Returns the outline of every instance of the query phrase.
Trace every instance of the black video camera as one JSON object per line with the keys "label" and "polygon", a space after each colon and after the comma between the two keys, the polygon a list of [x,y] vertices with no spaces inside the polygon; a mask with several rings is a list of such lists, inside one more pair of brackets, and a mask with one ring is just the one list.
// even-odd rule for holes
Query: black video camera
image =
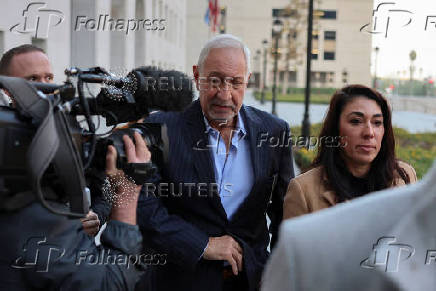
{"label": "black video camera", "polygon": [[[128,175],[135,176],[145,169],[132,167],[127,162],[122,140],[124,133],[133,138],[133,132],[138,131],[144,138],[152,154],[153,166],[146,167],[147,176],[164,163],[167,144],[166,128],[162,124],[138,123],[116,130],[115,125],[128,122],[135,122],[139,119],[145,117],[153,110],[180,111],[192,102],[193,97],[191,80],[183,73],[176,71],[161,71],[154,67],[141,67],[132,71],[126,77],[118,77],[98,67],[87,70],[72,68],[65,71],[67,80],[61,85],[28,82],[19,78],[0,77],[0,88],[6,89],[15,101],[16,108],[0,107],[0,210],[11,210],[20,208],[29,200],[27,192],[33,191],[44,206],[54,213],[77,217],[86,214],[89,208],[89,194],[84,177],[84,171],[90,167],[104,172],[106,151],[109,144],[114,145],[117,151],[117,167],[125,170]],[[59,188],[70,207],[70,211],[55,209],[46,201],[42,189]],[[105,117],[107,126],[113,125],[112,131],[103,134],[98,134],[92,116]],[[95,98],[85,97],[84,87],[88,82],[101,84],[100,91]],[[83,128],[77,121],[77,116],[84,116],[88,128]]]}

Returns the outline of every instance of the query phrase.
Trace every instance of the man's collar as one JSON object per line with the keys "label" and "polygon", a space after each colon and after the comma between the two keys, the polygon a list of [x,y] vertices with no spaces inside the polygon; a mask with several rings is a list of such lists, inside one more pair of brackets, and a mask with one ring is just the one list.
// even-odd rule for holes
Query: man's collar
{"label": "man's collar", "polygon": [[[241,116],[240,112],[238,112],[237,117],[236,125],[234,130],[242,135],[243,138],[247,133],[243,119]],[[202,111],[204,123],[205,123],[206,131],[208,133],[212,130],[214,130],[211,126],[205,115],[203,111]]]}

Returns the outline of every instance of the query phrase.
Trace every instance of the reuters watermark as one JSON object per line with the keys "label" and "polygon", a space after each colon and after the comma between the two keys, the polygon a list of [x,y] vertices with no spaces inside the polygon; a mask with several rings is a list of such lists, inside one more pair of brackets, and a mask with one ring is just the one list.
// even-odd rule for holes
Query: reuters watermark
{"label": "reuters watermark", "polygon": [[203,92],[210,90],[237,90],[242,88],[246,83],[242,83],[236,79],[231,78],[227,78],[223,81],[218,80],[212,80],[208,77],[199,77],[196,79],[191,77],[185,76],[180,76],[176,77],[172,76],[162,76],[158,77],[152,76],[145,76],[143,80],[144,82],[144,91],[157,91],[161,92],[166,91],[173,91],[192,90],[195,83],[198,91]]}
{"label": "reuters watermark", "polygon": [[[218,90],[235,90],[240,89],[245,85],[244,81],[232,77],[226,78],[222,81],[219,78],[213,79],[209,77],[198,77],[197,79],[190,77],[168,77],[164,76],[160,77],[148,77],[150,76],[144,78],[145,84],[145,90],[164,91],[180,91],[184,88],[181,86],[187,86],[189,87],[184,89],[192,90],[193,85],[196,81],[196,86],[199,91]],[[187,79],[190,82],[182,82]]]}
{"label": "reuters watermark", "polygon": [[127,36],[131,32],[142,30],[149,31],[161,31],[166,29],[166,19],[161,18],[145,19],[139,19],[111,18],[109,14],[101,14],[96,17],[89,17],[85,15],[78,15],[75,20],[74,31],[80,31],[84,30],[89,31],[124,31]]}
{"label": "reuters watermark", "polygon": [[143,186],[143,193],[148,197],[191,197],[204,197],[202,198],[211,197],[218,194],[221,197],[231,197],[233,194],[233,184],[229,183],[222,183],[221,185],[217,183],[156,183],[158,184],[150,183],[145,183]]}

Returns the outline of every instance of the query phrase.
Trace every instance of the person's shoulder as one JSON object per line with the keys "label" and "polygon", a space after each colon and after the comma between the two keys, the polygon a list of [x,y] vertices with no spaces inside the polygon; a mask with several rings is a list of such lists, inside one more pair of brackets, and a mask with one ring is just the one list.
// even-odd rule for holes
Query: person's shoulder
{"label": "person's shoulder", "polygon": [[[417,178],[415,169],[409,164],[403,161],[399,160],[397,162],[399,167],[402,168],[409,177],[410,181],[410,183],[413,183],[417,181]],[[396,178],[400,178],[399,174],[397,173],[395,173]]]}
{"label": "person's shoulder", "polygon": [[268,126],[276,126],[282,128],[288,128],[288,123],[284,120],[270,113],[256,108],[248,105],[244,105],[245,112],[249,115],[254,116],[260,120],[262,121],[262,123]]}
{"label": "person's shoulder", "polygon": [[157,112],[152,112],[145,120],[145,122],[149,122],[166,123],[174,121],[176,121],[181,118],[181,112],[171,112],[159,111],[155,111]]}
{"label": "person's shoulder", "polygon": [[[335,206],[318,211],[316,215],[306,215],[292,219],[292,222],[286,222],[289,226],[290,231],[298,237],[303,233],[310,233],[315,237],[319,235],[319,230],[323,229],[327,226],[333,224],[337,225],[338,229],[354,229],[356,220],[350,220],[351,217],[357,218],[368,221],[367,225],[370,225],[376,221],[380,220],[384,216],[386,212],[395,211],[402,214],[402,209],[407,209],[416,199],[415,195],[410,195],[411,189],[406,187],[393,188],[386,189],[354,199],[352,203],[340,203]],[[300,180],[299,183],[306,183],[310,181],[310,177],[322,175],[318,167],[293,179]],[[392,204],[393,198],[396,202],[395,205]],[[308,231],[316,229],[318,231]]]}
{"label": "person's shoulder", "polygon": [[415,171],[413,167],[409,164],[403,161],[399,160],[397,162],[400,168],[402,168],[407,172],[411,171]]}
{"label": "person's shoulder", "polygon": [[313,168],[299,175],[293,179],[301,185],[311,185],[316,182],[316,183],[320,183],[323,177],[324,173],[322,165],[317,167]]}

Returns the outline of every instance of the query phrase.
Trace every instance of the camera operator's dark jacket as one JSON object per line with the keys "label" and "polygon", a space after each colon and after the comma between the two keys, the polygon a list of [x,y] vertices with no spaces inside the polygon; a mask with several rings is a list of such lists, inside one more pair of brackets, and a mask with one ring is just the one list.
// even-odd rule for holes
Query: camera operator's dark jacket
{"label": "camera operator's dark jacket", "polygon": [[[197,99],[183,112],[162,112],[151,114],[146,121],[164,123],[168,126],[169,144],[169,161],[165,168],[161,169],[162,183],[173,183],[175,196],[170,191],[154,192],[159,198],[153,196],[149,187],[144,186],[138,204],[138,224],[144,236],[144,241],[159,252],[168,254],[168,263],[163,266],[152,266],[152,272],[141,280],[145,283],[153,282],[155,290],[221,291],[223,282],[223,261],[210,261],[201,258],[210,237],[229,235],[239,242],[243,250],[243,271],[249,290],[256,290],[259,286],[263,267],[269,255],[267,249],[272,232],[272,245],[276,241],[278,227],[282,219],[283,208],[283,198],[290,179],[293,175],[291,148],[292,144],[289,140],[289,128],[287,123],[267,113],[245,105],[240,110],[248,135],[255,178],[251,192],[229,220],[218,196],[207,187],[207,192],[198,194],[197,187],[192,187],[190,192],[186,183],[215,183],[213,158],[207,145],[208,138],[205,132],[205,124],[199,101]],[[266,136],[285,140],[284,145],[272,145],[260,140]],[[266,212],[271,220],[270,233],[267,227]],[[184,183],[183,193],[179,195],[179,183]],[[171,184],[165,188],[170,189]]]}
{"label": "camera operator's dark jacket", "polygon": [[128,264],[129,255],[134,258],[141,250],[142,238],[137,226],[130,225],[117,221],[109,221],[101,237],[102,246],[97,247],[94,242],[94,238],[89,237],[83,230],[81,222],[77,219],[73,220],[63,216],[53,214],[35,202],[17,211],[0,213],[0,290],[116,290],[133,290],[136,282],[142,273],[132,263]]}

